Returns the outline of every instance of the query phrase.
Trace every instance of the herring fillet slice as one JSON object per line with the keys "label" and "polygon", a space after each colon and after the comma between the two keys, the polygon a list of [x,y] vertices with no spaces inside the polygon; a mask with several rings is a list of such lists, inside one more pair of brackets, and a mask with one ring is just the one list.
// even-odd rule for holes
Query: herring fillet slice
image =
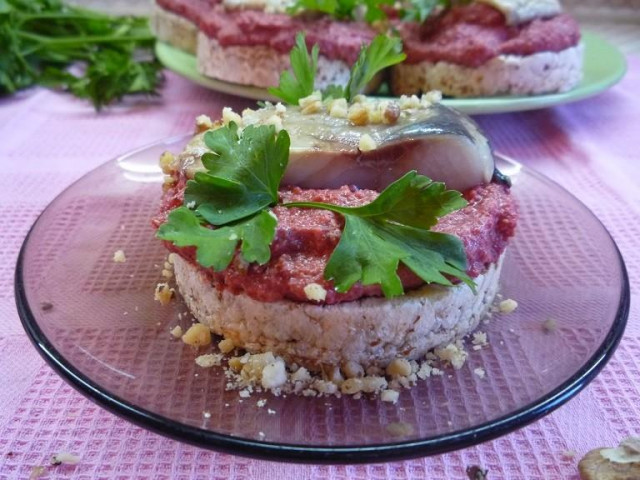
{"label": "herring fillet slice", "polygon": [[[448,188],[462,191],[491,181],[495,166],[490,144],[470,118],[440,104],[433,104],[427,107],[404,109],[396,124],[373,124],[354,126],[348,119],[332,117],[326,113],[304,114],[296,107],[288,107],[282,116],[282,127],[288,131],[291,141],[289,163],[281,185],[292,185],[307,189],[322,188],[338,188],[344,185],[355,185],[360,188],[380,191],[412,169],[436,181],[444,182]],[[191,178],[198,171],[205,170],[199,158],[206,150],[201,133],[195,137],[180,156],[181,169]],[[250,117],[252,124],[269,123],[277,113],[273,106],[253,111]],[[377,147],[373,150],[361,151],[358,146],[363,135],[368,135]]]}

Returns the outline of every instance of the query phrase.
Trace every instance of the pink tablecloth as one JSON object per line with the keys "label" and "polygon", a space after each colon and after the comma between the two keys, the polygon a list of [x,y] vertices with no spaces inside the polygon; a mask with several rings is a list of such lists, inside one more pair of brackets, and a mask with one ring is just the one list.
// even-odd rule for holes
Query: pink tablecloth
{"label": "pink tablecloth", "polygon": [[96,115],[86,103],[42,89],[0,101],[0,220],[0,432],[0,478],[28,478],[34,466],[47,464],[51,455],[64,450],[80,456],[80,463],[49,470],[47,478],[119,478],[320,479],[440,478],[466,479],[465,466],[477,464],[490,470],[490,479],[577,479],[577,460],[591,448],[615,444],[624,437],[640,434],[640,268],[640,58],[630,58],[630,71],[622,83],[601,96],[575,104],[533,112],[484,116],[478,118],[498,150],[555,179],[587,204],[609,229],[624,255],[631,279],[632,307],[627,332],[613,359],[595,381],[567,405],[530,426],[500,439],[450,454],[404,462],[355,466],[312,466],[280,464],[221,454],[181,444],[131,425],[91,403],[61,380],[40,358],[22,330],[13,300],[13,274],[18,251],[27,231],[40,212],[64,188],[91,169],[117,155],[150,142],[190,131],[195,115],[205,112],[216,117],[224,105],[239,107],[251,103],[211,92],[170,74],[161,98],[153,102],[120,106]]}

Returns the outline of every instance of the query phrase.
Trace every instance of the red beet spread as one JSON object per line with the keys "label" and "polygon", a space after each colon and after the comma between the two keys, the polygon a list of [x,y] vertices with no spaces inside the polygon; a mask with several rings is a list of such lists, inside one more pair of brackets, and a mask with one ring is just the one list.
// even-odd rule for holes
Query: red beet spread
{"label": "red beet spread", "polygon": [[474,3],[467,6],[454,7],[437,16],[430,18],[422,25],[411,23],[402,23],[398,25],[404,45],[404,51],[407,55],[406,63],[418,63],[424,61],[438,62],[442,61],[470,67],[477,67],[500,55],[510,54],[523,56],[545,51],[557,52],[579,44],[580,32],[576,21],[564,13],[548,19],[537,19],[518,26],[508,26],[502,13],[488,5],[479,3]]}
{"label": "red beet spread", "polygon": [[[321,284],[327,291],[326,304],[331,304],[358,299],[367,296],[381,296],[381,289],[377,286],[364,286],[357,284],[344,294],[335,293],[333,284],[324,279],[323,272],[329,258],[340,238],[343,222],[342,216],[323,210],[288,208],[279,206],[272,209],[278,219],[276,236],[271,248],[271,260],[263,266],[252,264],[248,265],[237,256],[225,271],[217,272],[202,268],[217,289],[226,289],[235,294],[244,294],[261,301],[291,300],[301,302],[309,302],[304,292],[304,287],[311,283]],[[473,188],[465,193],[465,198],[470,202],[468,206],[441,219],[434,231],[457,235],[463,241],[468,260],[468,273],[473,277],[485,272],[489,264],[496,262],[506,246],[507,241],[514,233],[517,217],[517,209],[507,187],[494,183]],[[316,201],[351,206],[367,204],[377,197],[378,192],[345,186],[335,190],[305,190],[295,187],[280,191],[281,200],[285,202],[296,201]],[[182,205],[185,182],[183,177],[175,186],[165,192],[160,214],[153,220],[156,227],[165,221],[170,210]],[[405,288],[416,288],[424,282],[402,265],[398,272]],[[195,250],[191,248],[178,248],[167,242],[168,248],[195,263]]]}
{"label": "red beet spread", "polygon": [[[580,37],[578,25],[570,16],[562,14],[548,19],[537,19],[518,26],[508,26],[502,13],[488,5],[480,3],[446,9],[442,14],[430,18],[423,24],[404,22],[393,22],[402,36],[408,63],[443,61],[470,67],[477,67],[502,54],[527,55],[545,51],[557,52],[578,44]],[[362,45],[370,42],[377,33],[369,26],[360,22],[339,22],[326,17],[293,17],[286,14],[268,14],[258,10],[227,9],[217,0],[158,0],[158,4],[165,9],[193,21],[208,36],[215,39],[223,46],[237,46],[266,45],[285,55],[294,46],[295,34],[299,31],[305,31],[308,47],[318,43],[321,52],[326,58],[342,60],[350,64],[354,62]]]}
{"label": "red beet spread", "polygon": [[214,38],[223,46],[268,46],[283,54],[288,54],[295,44],[295,34],[303,30],[306,34],[306,42],[309,47],[317,44],[322,55],[333,60],[341,60],[349,64],[354,63],[363,44],[369,43],[377,33],[368,25],[361,22],[338,22],[326,17],[316,17],[292,16],[282,13],[267,14],[259,10],[243,9],[228,9],[214,0],[200,0],[195,5],[186,0],[159,0],[158,4],[165,9],[193,21],[209,38]]}

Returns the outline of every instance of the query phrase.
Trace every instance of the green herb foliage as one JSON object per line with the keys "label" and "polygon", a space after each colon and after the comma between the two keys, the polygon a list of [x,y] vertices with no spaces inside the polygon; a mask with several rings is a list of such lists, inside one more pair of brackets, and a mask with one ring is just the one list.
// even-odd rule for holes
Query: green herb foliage
{"label": "green herb foliage", "polygon": [[[399,38],[382,35],[377,35],[369,45],[362,47],[356,62],[351,68],[349,81],[346,86],[330,85],[323,92],[324,97],[338,98],[343,97],[350,101],[383,69],[403,61],[407,57],[402,51],[402,43]],[[278,87],[269,89],[270,93],[280,98],[287,103],[297,105],[300,99],[310,95],[314,90],[314,82],[317,65],[318,48],[315,44],[309,56],[303,33],[298,33],[296,40],[296,46],[290,51],[290,64],[296,79],[288,70],[282,73]]]}
{"label": "green herb foliage", "polygon": [[[392,0],[297,0],[295,4],[287,10],[294,15],[303,12],[317,12],[325,14],[339,20],[353,20],[364,19],[368,24],[387,19],[389,11],[396,9],[403,21],[410,21],[423,22],[437,7],[448,8],[457,4],[469,3],[469,0],[403,0],[399,2]],[[400,8],[396,8],[395,3],[399,3]]]}
{"label": "green herb foliage", "polygon": [[[158,229],[157,236],[178,246],[196,246],[198,263],[218,271],[223,270],[229,265],[238,243],[242,242],[241,250],[244,261],[265,264],[270,258],[270,245],[274,238],[277,220],[267,209],[277,203],[279,185],[288,161],[290,140],[286,130],[276,134],[274,126],[248,126],[240,133],[236,124],[231,121],[230,125],[205,133],[205,143],[212,151],[205,154],[202,159],[206,172],[197,173],[194,180],[190,180],[185,191],[185,203],[195,205],[196,211],[183,207],[173,210],[168,217],[168,221]],[[204,221],[219,228],[212,229],[202,225]]]}
{"label": "green herb foliage", "polygon": [[[268,209],[278,202],[277,192],[288,161],[289,138],[284,130],[276,136],[274,126],[248,126],[240,135],[236,124],[232,124],[205,134],[207,146],[213,150],[202,158],[206,171],[199,173],[187,186],[184,202],[194,204],[196,211],[181,207],[171,212],[166,223],[159,228],[157,236],[178,246],[196,246],[198,263],[219,271],[228,266],[240,241],[243,258],[249,262],[267,263],[270,255],[269,247],[275,235],[276,221]],[[459,192],[446,190],[444,186],[412,171],[390,185],[371,204],[353,208],[313,202],[287,203],[286,207],[312,208],[329,210],[344,216],[345,226],[341,238],[326,267],[325,277],[333,281],[338,291],[345,292],[359,281],[365,285],[380,284],[386,296],[400,295],[404,291],[396,270],[401,262],[426,282],[450,285],[449,277],[458,278],[473,287],[473,283],[466,275],[466,256],[460,239],[454,236],[430,231],[440,217],[465,206],[466,202]],[[212,228],[202,225],[204,221],[216,226]]]}
{"label": "green herb foliage", "polygon": [[401,261],[426,282],[451,285],[450,280],[442,274],[456,277],[473,287],[473,282],[466,274],[466,256],[461,240],[451,235],[429,231],[440,217],[465,206],[466,202],[459,192],[446,190],[443,183],[435,182],[412,171],[390,185],[370,204],[360,207],[342,207],[325,203],[307,202],[290,203],[285,206],[325,209],[345,216],[345,226],[339,243],[331,256],[325,271],[325,277],[333,281],[338,292],[347,292],[358,280],[364,285],[380,284],[386,297],[403,294],[402,284],[396,272]]}
{"label": "green herb foliage", "polygon": [[349,80],[344,92],[344,97],[349,101],[364,89],[367,84],[374,78],[377,73],[390,66],[400,63],[405,60],[406,54],[402,53],[402,43],[400,39],[396,37],[388,37],[384,35],[378,35],[374,39],[368,46],[362,48],[356,62],[352,67]]}
{"label": "green herb foliage", "polygon": [[472,0],[403,0],[402,7],[399,11],[401,19],[405,21],[413,21],[421,23],[425,21],[437,7],[441,7],[443,9],[451,8],[451,6],[468,4]]}
{"label": "green herb foliage", "polygon": [[283,130],[276,136],[274,126],[247,126],[240,137],[237,125],[232,122],[227,127],[214,130],[206,133],[204,138],[207,147],[213,151],[203,154],[202,161],[208,172],[198,172],[193,180],[188,181],[185,193],[185,203],[196,203],[198,213],[211,224],[219,226],[245,218],[277,202],[279,185],[288,161],[290,140],[287,132]]}
{"label": "green herb foliage", "polygon": [[64,89],[81,98],[89,99],[97,110],[127,94],[141,93],[155,94],[161,80],[161,66],[153,54],[154,37],[149,30],[146,19],[131,17],[116,17],[76,7],[71,7],[58,0],[0,0],[0,91],[0,95],[10,94],[33,85],[40,85]]}
{"label": "green herb foliage", "polygon": [[297,14],[303,12],[318,12],[326,14],[338,20],[356,20],[359,14],[364,11],[363,19],[371,24],[376,21],[386,19],[387,15],[385,9],[393,5],[394,0],[297,0],[295,4],[287,10],[291,14]]}
{"label": "green herb foliage", "polygon": [[171,242],[178,247],[191,246],[196,247],[196,260],[204,267],[210,267],[217,271],[222,271],[228,267],[234,255],[239,242],[241,242],[241,251],[243,259],[248,262],[266,263],[270,257],[270,246],[275,234],[277,222],[276,218],[267,211],[263,210],[240,222],[215,229],[208,228],[202,225],[200,219],[196,213],[185,207],[181,207],[170,212],[167,222],[160,226],[157,232],[158,237]]}
{"label": "green herb foliage", "polygon": [[280,82],[278,87],[272,87],[268,89],[269,93],[282,99],[289,104],[297,104],[299,99],[308,96],[313,93],[315,77],[317,69],[318,56],[319,50],[315,44],[310,55],[307,49],[304,33],[300,32],[296,36],[296,44],[290,52],[290,62],[293,74],[288,70],[281,73]]}

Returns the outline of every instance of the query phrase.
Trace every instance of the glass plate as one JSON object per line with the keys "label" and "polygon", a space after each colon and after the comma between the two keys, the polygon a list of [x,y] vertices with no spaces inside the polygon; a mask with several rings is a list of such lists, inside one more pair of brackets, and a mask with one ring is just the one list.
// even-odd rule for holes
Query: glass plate
{"label": "glass plate", "polygon": [[[624,75],[627,67],[625,57],[619,49],[600,36],[589,32],[583,32],[583,42],[585,47],[583,68],[584,72],[583,81],[571,91],[563,93],[526,96],[444,99],[442,103],[468,114],[481,114],[533,110],[577,101],[593,96],[606,90],[619,82]],[[156,42],[156,53],[159,59],[166,67],[198,84],[220,92],[258,100],[278,100],[261,88],[225,82],[201,75],[197,70],[196,57],[162,42]]]}
{"label": "glass plate", "polygon": [[[518,231],[509,248],[502,277],[502,295],[518,300],[518,309],[510,315],[496,315],[479,329],[488,333],[489,347],[471,352],[463,369],[428,379],[402,394],[396,406],[372,399],[281,397],[258,393],[244,400],[235,392],[225,390],[226,380],[220,368],[203,369],[193,363],[197,353],[168,333],[177,324],[186,329],[191,322],[181,299],[163,307],[152,299],[167,254],[149,224],[160,202],[162,176],[156,161],[163,150],[179,151],[189,137],[170,139],[119,158],[92,171],[59,195],[36,221],[22,247],[16,270],[16,301],[23,325],[39,352],[56,371],[82,393],[109,410],[145,428],[198,446],[261,458],[307,462],[370,462],[430,455],[464,447],[500,436],[534,421],[567,401],[595,377],[614,351],[622,335],[629,309],[629,286],[624,263],[610,235],[586,207],[558,185],[512,161],[501,158],[498,166],[513,178],[513,190],[522,211]],[[114,263],[114,251],[124,250],[126,263]],[[549,332],[543,327],[548,318],[557,326]],[[481,379],[473,371],[482,366],[487,376]],[[260,398],[268,401],[262,409],[255,404]]]}

